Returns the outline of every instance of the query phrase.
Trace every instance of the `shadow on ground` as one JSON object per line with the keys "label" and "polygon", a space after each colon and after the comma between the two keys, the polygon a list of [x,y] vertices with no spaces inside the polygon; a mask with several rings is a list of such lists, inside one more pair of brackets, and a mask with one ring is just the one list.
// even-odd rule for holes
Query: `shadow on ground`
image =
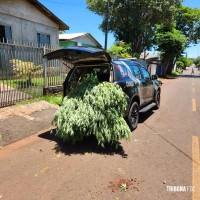
{"label": "shadow on ground", "polygon": [[179,75],[179,77],[186,78],[198,78],[196,79],[200,78],[200,76],[196,75],[185,75],[181,74],[183,75]]}
{"label": "shadow on ground", "polygon": [[73,145],[71,144],[65,143],[59,138],[55,136],[55,130],[53,130],[52,133],[48,132],[44,133],[39,135],[39,137],[46,139],[50,141],[55,141],[56,143],[55,147],[52,149],[57,153],[62,153],[69,156],[77,154],[93,153],[105,155],[111,155],[109,156],[116,155],[120,155],[124,158],[126,158],[128,155],[124,152],[123,148],[119,142],[118,146],[119,145],[117,149],[116,150],[115,146],[110,145],[106,145],[105,148],[99,147],[97,141],[95,137],[88,137],[84,139],[80,142]]}
{"label": "shadow on ground", "polygon": [[154,110],[152,109],[149,110],[145,112],[141,112],[139,116],[139,123],[143,123],[150,117],[152,117],[150,116],[154,114]]}

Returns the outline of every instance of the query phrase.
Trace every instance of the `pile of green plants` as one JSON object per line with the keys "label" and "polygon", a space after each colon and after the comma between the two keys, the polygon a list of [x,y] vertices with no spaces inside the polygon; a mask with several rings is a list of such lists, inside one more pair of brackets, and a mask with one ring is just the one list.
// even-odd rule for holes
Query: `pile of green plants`
{"label": "pile of green plants", "polygon": [[85,76],[79,83],[75,83],[70,93],[64,98],[62,106],[58,110],[55,115],[54,120],[57,126],[56,135],[61,138],[65,142],[69,142],[73,144],[79,141],[83,140],[83,138],[93,135],[95,136],[100,146],[103,147],[108,143],[117,145],[120,139],[124,138],[128,140],[130,137],[131,132],[123,116],[127,107],[127,103],[126,96],[120,87],[120,86],[106,82],[99,83],[96,75],[91,73]]}

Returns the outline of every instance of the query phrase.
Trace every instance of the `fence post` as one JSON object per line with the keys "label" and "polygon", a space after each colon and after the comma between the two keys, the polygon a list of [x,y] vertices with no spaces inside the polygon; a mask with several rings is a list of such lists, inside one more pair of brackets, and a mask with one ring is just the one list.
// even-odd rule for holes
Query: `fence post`
{"label": "fence post", "polygon": [[[44,69],[42,70],[44,70],[43,74],[44,78],[43,76],[44,80],[43,93],[43,95],[46,95],[47,81],[47,58],[42,59],[45,61],[43,61],[44,65]],[[46,48],[44,44],[43,49],[43,55],[47,54],[46,53]]]}

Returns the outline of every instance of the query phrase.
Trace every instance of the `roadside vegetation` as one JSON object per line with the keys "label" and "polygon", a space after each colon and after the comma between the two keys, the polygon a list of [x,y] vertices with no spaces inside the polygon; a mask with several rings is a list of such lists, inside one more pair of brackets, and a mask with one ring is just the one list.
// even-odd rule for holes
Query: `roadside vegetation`
{"label": "roadside vegetation", "polygon": [[200,71],[200,56],[198,56],[195,60],[194,58],[194,63]]}
{"label": "roadside vegetation", "polygon": [[180,74],[184,71],[182,70],[186,70],[187,67],[190,67],[193,62],[193,59],[188,58],[181,56],[177,59],[176,64],[176,72]]}
{"label": "roadside vegetation", "polygon": [[31,103],[38,102],[43,100],[53,104],[60,105],[62,104],[62,95],[60,94],[56,94],[52,95],[47,95],[39,97],[34,98],[29,100],[22,101],[16,104],[18,105],[22,105]]}
{"label": "roadside vegetation", "polygon": [[175,64],[178,60],[179,68],[184,68],[190,65],[182,65],[180,58],[182,57],[185,50],[188,47],[192,44],[197,44],[200,40],[200,33],[199,29],[200,25],[200,9],[183,6],[181,0],[167,0],[163,1],[151,0],[153,1],[145,0],[128,0],[121,2],[121,0],[111,0],[107,1],[97,0],[86,0],[88,9],[102,17],[102,22],[100,25],[100,29],[105,32],[108,30],[114,34],[116,42],[108,51],[110,53],[117,56],[126,57],[139,57],[141,53],[154,49],[161,52],[161,64],[163,68],[162,76],[171,75]]}

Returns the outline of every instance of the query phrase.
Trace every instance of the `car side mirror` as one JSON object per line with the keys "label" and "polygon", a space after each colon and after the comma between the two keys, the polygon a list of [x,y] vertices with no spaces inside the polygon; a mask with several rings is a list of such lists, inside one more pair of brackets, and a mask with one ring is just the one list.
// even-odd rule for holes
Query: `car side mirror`
{"label": "car side mirror", "polygon": [[158,76],[156,75],[152,75],[152,80],[157,80],[158,78]]}

